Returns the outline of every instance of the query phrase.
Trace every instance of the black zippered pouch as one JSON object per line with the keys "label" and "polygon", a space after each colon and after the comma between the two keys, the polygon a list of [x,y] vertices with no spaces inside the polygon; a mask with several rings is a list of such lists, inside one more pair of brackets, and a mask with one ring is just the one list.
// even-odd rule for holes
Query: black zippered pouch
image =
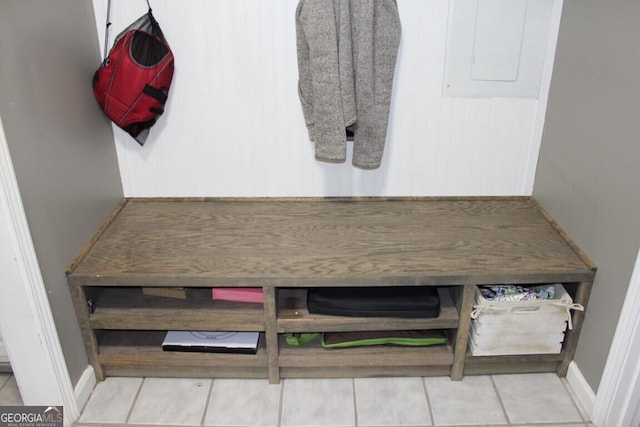
{"label": "black zippered pouch", "polygon": [[390,317],[413,318],[433,318],[439,316],[440,308],[440,301],[437,288],[422,286],[403,286],[399,287],[347,287],[311,288],[307,289],[307,306],[309,313],[316,314],[356,317]]}

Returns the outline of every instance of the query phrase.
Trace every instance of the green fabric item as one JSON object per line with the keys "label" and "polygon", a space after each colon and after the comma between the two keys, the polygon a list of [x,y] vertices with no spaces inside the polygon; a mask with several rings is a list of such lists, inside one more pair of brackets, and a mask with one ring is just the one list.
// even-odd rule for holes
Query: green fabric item
{"label": "green fabric item", "polygon": [[359,331],[357,332],[337,332],[315,333],[288,333],[284,334],[287,344],[293,346],[304,346],[321,336],[321,343],[322,347],[328,349],[361,346],[384,345],[421,346],[425,346],[447,344],[448,340],[442,331]]}
{"label": "green fabric item", "polygon": [[442,331],[386,331],[381,332],[354,332],[324,333],[322,339],[322,347],[330,349],[360,346],[383,345],[423,346],[447,344],[448,340]]}
{"label": "green fabric item", "polygon": [[303,346],[314,340],[317,336],[322,335],[319,333],[288,333],[284,334],[287,344],[293,346]]}

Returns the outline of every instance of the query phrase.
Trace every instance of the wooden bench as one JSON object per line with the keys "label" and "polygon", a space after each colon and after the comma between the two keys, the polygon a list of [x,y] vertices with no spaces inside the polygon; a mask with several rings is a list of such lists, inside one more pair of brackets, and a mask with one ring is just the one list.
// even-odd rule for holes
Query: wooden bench
{"label": "wooden bench", "polygon": [[[563,377],[574,356],[585,312],[573,312],[573,330],[567,332],[560,354],[474,357],[466,350],[476,284],[528,284],[562,283],[576,302],[586,307],[596,268],[533,198],[525,197],[468,198],[408,198],[124,199],[68,268],[67,274],[89,359],[99,379],[109,376],[165,376],[267,378],[274,383],[285,377],[398,376],[448,375],[457,380],[468,374],[522,372],[556,372]],[[306,289],[314,286],[438,286],[443,306],[438,319],[360,318],[313,315],[306,310]],[[284,342],[283,333],[321,331],[396,330],[404,329],[441,329],[446,331],[450,345],[414,348],[385,346],[327,350],[317,345],[290,347]],[[166,330],[261,331],[257,355],[163,352],[161,345]],[[211,300],[211,287],[262,287],[264,294],[264,305]],[[142,287],[185,287],[186,300],[142,294]],[[88,299],[95,305],[95,313],[89,313]]]}

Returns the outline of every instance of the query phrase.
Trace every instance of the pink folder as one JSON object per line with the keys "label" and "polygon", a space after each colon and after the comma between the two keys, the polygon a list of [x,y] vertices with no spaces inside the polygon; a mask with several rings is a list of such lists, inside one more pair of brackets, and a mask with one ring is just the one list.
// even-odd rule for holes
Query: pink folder
{"label": "pink folder", "polygon": [[215,300],[222,300],[257,303],[263,303],[263,292],[262,288],[237,288],[232,287],[228,288],[212,288],[212,298]]}

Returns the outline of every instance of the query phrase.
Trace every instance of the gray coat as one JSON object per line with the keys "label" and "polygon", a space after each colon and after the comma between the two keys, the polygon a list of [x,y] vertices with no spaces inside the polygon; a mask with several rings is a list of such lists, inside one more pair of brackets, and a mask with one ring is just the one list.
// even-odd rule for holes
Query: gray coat
{"label": "gray coat", "polygon": [[299,73],[299,93],[304,115],[310,138],[315,144],[316,159],[330,162],[344,162],[346,158],[346,127],[350,128],[354,133],[353,165],[365,169],[374,169],[380,166],[386,137],[393,78],[401,34],[401,28],[396,0],[300,0],[296,12],[297,46]]}

